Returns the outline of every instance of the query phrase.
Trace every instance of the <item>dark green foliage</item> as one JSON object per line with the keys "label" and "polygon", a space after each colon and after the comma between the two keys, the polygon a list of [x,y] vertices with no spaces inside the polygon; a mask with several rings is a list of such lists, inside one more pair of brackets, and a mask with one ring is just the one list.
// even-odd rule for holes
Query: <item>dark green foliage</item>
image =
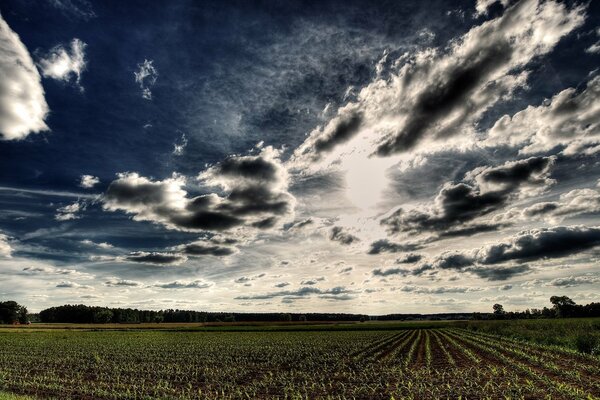
{"label": "dark green foliage", "polygon": [[12,324],[18,322],[24,324],[28,322],[27,308],[18,304],[17,302],[13,301],[7,301],[5,302],[0,302],[0,324]]}
{"label": "dark green foliage", "polygon": [[575,342],[577,350],[583,353],[590,354],[598,354],[600,351],[600,336],[589,333],[583,333],[576,336]]}

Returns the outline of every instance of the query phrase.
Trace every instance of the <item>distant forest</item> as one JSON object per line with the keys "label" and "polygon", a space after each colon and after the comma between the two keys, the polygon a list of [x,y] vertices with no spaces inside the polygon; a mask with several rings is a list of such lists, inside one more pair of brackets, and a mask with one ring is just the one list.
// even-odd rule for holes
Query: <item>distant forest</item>
{"label": "distant forest", "polygon": [[553,307],[540,309],[527,309],[523,311],[505,311],[501,304],[494,304],[490,313],[449,313],[427,314],[393,314],[374,316],[362,314],[328,313],[240,313],[206,312],[171,309],[156,311],[125,308],[113,308],[79,305],[66,305],[48,308],[37,314],[29,314],[26,308],[13,301],[0,302],[0,323],[7,324],[35,322],[50,323],[174,323],[197,322],[259,322],[358,321],[379,320],[383,321],[398,320],[446,320],[469,319],[479,320],[490,319],[524,319],[545,318],[600,317],[600,303],[592,303],[585,305],[578,305],[572,300],[565,296],[553,296],[549,299]]}

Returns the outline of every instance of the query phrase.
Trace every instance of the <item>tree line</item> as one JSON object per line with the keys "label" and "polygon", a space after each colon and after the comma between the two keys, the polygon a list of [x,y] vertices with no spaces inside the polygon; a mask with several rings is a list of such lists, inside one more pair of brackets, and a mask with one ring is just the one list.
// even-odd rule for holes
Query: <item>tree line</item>
{"label": "tree line", "polygon": [[552,296],[550,300],[552,308],[545,307],[541,309],[527,309],[523,311],[505,311],[501,304],[494,304],[491,313],[451,313],[429,314],[391,314],[374,317],[362,314],[328,313],[236,313],[210,312],[170,309],[157,311],[126,308],[113,308],[81,305],[82,304],[51,307],[43,310],[38,314],[28,314],[27,308],[14,301],[8,301],[0,302],[0,324],[28,323],[30,321],[48,323],[141,323],[232,322],[264,322],[345,321],[390,320],[461,319],[516,319],[600,317],[600,303],[592,303],[584,305],[577,305],[573,300],[566,296]]}
{"label": "tree line", "polygon": [[570,318],[593,317],[600,317],[600,303],[593,302],[585,305],[578,305],[573,300],[566,296],[553,296],[549,299],[552,304],[551,308],[545,307],[541,309],[527,309],[523,311],[505,311],[501,304],[494,304],[492,308],[493,312],[491,314],[473,313],[473,319],[524,319],[547,318]]}

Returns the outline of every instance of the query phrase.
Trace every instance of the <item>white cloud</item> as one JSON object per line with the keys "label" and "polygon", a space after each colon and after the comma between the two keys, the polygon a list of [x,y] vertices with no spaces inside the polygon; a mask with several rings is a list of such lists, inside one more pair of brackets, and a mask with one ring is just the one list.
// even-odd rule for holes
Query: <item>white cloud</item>
{"label": "white cloud", "polygon": [[55,219],[59,221],[64,221],[82,218],[77,213],[86,209],[86,203],[77,201],[71,204],[61,207],[57,209],[57,213],[55,215]]}
{"label": "white cloud", "polygon": [[0,76],[3,76],[0,80],[0,134],[3,140],[21,140],[30,134],[45,131],[49,129],[44,121],[49,111],[45,98],[40,76],[27,49],[15,32],[11,30],[0,14]]}
{"label": "white cloud", "polygon": [[183,154],[184,150],[188,143],[188,141],[185,134],[182,134],[181,138],[176,142],[174,144],[173,155],[174,155],[178,156]]}
{"label": "white cloud", "polygon": [[[598,41],[592,45],[588,48],[586,50],[587,53],[594,54],[599,54],[600,52],[600,41]],[[600,27],[596,29],[596,35],[599,36],[600,36]]]}
{"label": "white cloud", "polygon": [[8,242],[8,237],[4,234],[0,233],[0,257],[11,257],[12,249],[9,243]]}
{"label": "white cloud", "polygon": [[44,77],[67,82],[74,78],[76,86],[83,91],[83,87],[80,84],[81,75],[86,67],[85,50],[86,44],[75,37],[70,44],[70,49],[66,48],[64,45],[60,44],[51,49],[49,53],[38,61],[38,65]]}
{"label": "white cloud", "polygon": [[95,246],[104,249],[109,249],[114,247],[110,244],[106,242],[102,242],[98,243],[92,241],[88,239],[86,239],[81,241],[82,244],[90,246]]}
{"label": "white cloud", "polygon": [[82,175],[80,179],[80,183],[79,186],[83,188],[91,188],[93,187],[100,182],[99,178],[91,175]]}
{"label": "white cloud", "polygon": [[549,151],[558,146],[565,147],[564,154],[568,155],[585,154],[592,154],[600,151],[600,76],[596,76],[589,81],[586,88],[580,92],[573,88],[565,89],[539,106],[530,106],[512,116],[505,115],[496,122],[489,132],[489,137],[483,142],[489,146],[507,145],[521,148],[520,153],[527,154]]}
{"label": "white cloud", "polygon": [[343,153],[350,155],[361,149],[366,157],[374,153],[383,156],[401,154],[414,149],[431,151],[433,145],[448,147],[450,137],[461,135],[463,145],[475,131],[475,126],[488,109],[499,102],[510,99],[516,89],[526,87],[529,71],[525,68],[533,59],[548,54],[562,38],[583,23],[585,16],[584,7],[567,8],[564,4],[553,1],[524,0],[506,9],[503,15],[473,28],[463,36],[450,42],[447,48],[423,50],[415,54],[406,54],[396,61],[395,73],[386,79],[377,79],[359,92],[357,100],[339,109],[336,116],[327,124],[314,130],[295,153],[295,161],[300,165],[322,159],[326,153],[333,154],[333,159],[324,159],[331,162]]}
{"label": "white cloud", "polygon": [[135,82],[139,84],[140,88],[142,91],[142,97],[147,100],[152,100],[152,94],[151,89],[154,85],[158,77],[158,72],[153,65],[153,60],[149,60],[145,59],[143,63],[138,64],[138,70],[134,72]]}

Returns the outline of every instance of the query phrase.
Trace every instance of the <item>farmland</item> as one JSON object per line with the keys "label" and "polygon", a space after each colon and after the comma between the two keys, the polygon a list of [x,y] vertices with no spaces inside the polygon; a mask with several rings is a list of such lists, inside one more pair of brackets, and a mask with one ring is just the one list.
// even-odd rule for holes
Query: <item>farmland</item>
{"label": "farmland", "polygon": [[[472,398],[592,399],[600,397],[600,357],[578,352],[569,345],[542,344],[492,333],[491,322],[478,323],[474,322],[457,323],[358,324],[335,328],[324,326],[301,330],[296,327],[281,327],[269,330],[262,326],[249,327],[246,331],[233,331],[228,327],[206,329],[200,326],[156,329],[76,329],[40,328],[4,329],[0,333],[0,391],[29,395],[39,398],[124,399],[185,398],[286,398],[290,399],[323,398],[395,399]],[[571,322],[571,329],[597,328],[598,320]],[[548,331],[542,323],[540,330]]]}

